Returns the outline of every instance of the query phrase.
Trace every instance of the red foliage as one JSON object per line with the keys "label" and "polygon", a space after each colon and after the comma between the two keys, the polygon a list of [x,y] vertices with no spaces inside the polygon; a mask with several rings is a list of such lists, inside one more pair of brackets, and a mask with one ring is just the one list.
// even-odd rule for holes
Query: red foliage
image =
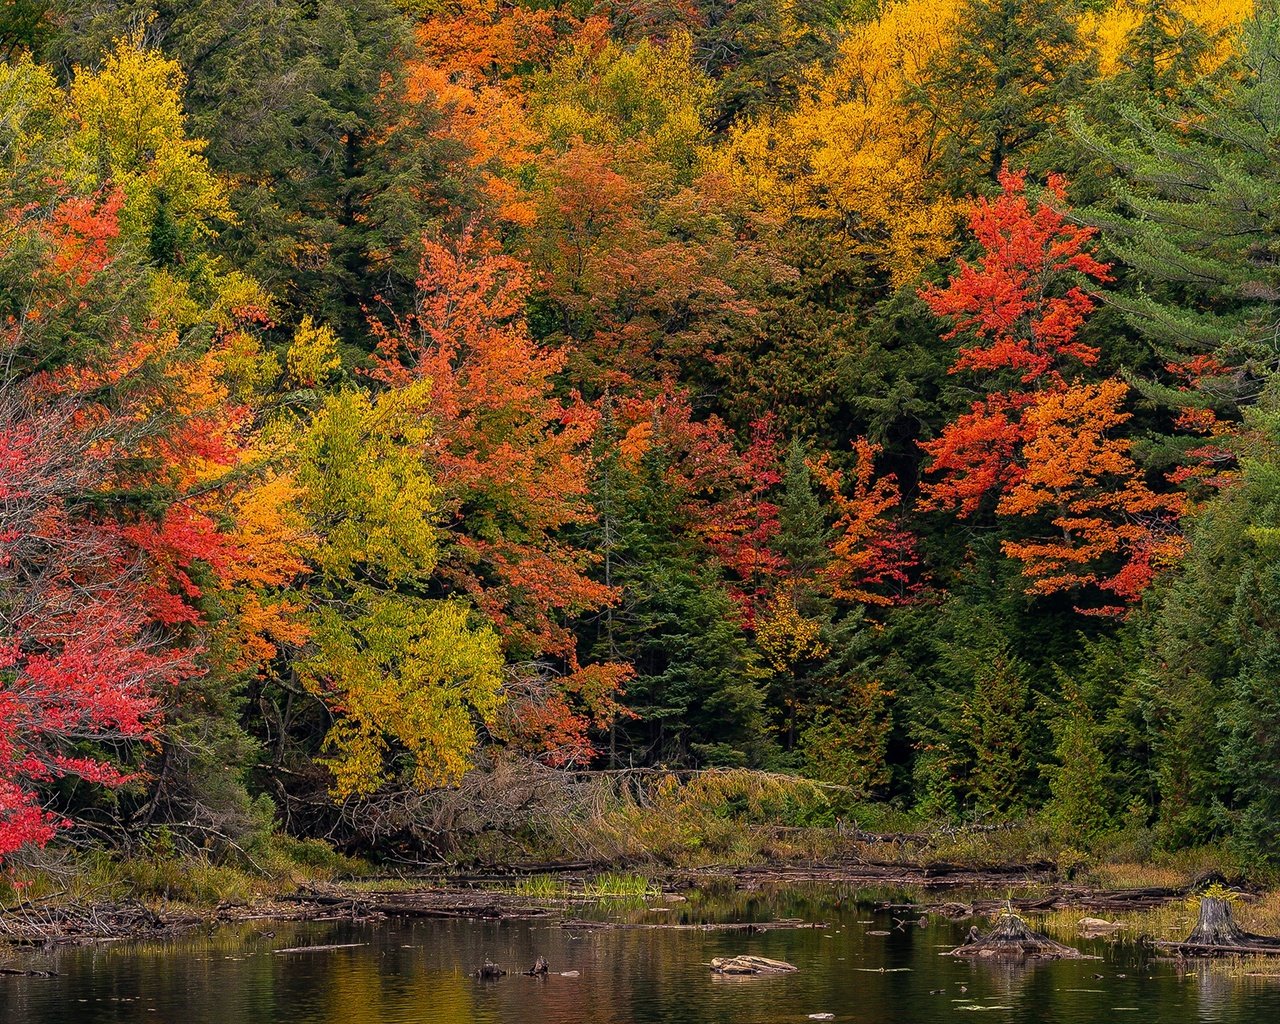
{"label": "red foliage", "polygon": [[[1110,280],[1109,266],[1098,261],[1087,247],[1096,230],[1070,224],[1061,212],[1041,201],[1033,209],[1026,193],[1025,174],[1005,171],[1000,174],[1001,193],[995,200],[977,199],[969,224],[985,253],[977,266],[961,260],[959,270],[944,288],[929,286],[920,293],[934,313],[951,321],[954,327],[943,337],[951,339],[967,332],[985,344],[961,349],[951,372],[1017,370],[1024,385],[1050,374],[1059,377],[1064,360],[1075,360],[1087,367],[1097,362],[1098,350],[1077,340],[1078,332],[1095,302],[1078,284],[1063,285],[1075,276],[1102,282]],[[1049,177],[1048,190],[1060,203],[1066,200],[1065,180],[1055,175]]]}
{"label": "red foliage", "polygon": [[737,584],[731,588],[750,624],[756,600],[770,592],[785,570],[785,560],[770,546],[779,529],[778,508],[770,497],[782,479],[778,438],[771,417],[756,422],[744,450],[734,431],[716,416],[696,420],[687,394],[669,381],[654,398],[630,398],[618,404],[617,421],[623,432],[620,447],[623,458],[634,465],[655,445],[662,452],[663,480],[673,508],[689,529],[731,573]]}
{"label": "red foliage", "polygon": [[0,387],[0,591],[4,623],[0,643],[0,773],[0,857],[26,843],[47,842],[61,821],[40,809],[34,785],[69,774],[113,787],[129,779],[100,757],[70,754],[73,745],[87,741],[146,737],[154,724],[159,688],[195,671],[193,649],[168,643],[165,629],[152,616],[151,584],[145,561],[119,530],[77,511],[84,494],[101,485],[108,468],[99,448],[80,430],[73,406],[31,404],[14,384]]}
{"label": "red foliage", "polygon": [[[1053,536],[1004,542],[1005,552],[1021,561],[1032,593],[1045,594],[1088,587],[1126,603],[1135,602],[1159,568],[1183,550],[1175,527],[1184,507],[1181,495],[1160,495],[1150,489],[1130,456],[1130,443],[1109,433],[1129,418],[1120,408],[1128,388],[1116,379],[1094,384],[1068,383],[1064,373],[1071,363],[1084,370],[1096,364],[1098,351],[1078,340],[1078,332],[1095,305],[1080,280],[1108,281],[1108,269],[1087,248],[1094,231],[1069,224],[1063,213],[1044,202],[1030,203],[1023,174],[1002,173],[1000,197],[976,201],[970,224],[985,253],[977,265],[963,263],[945,287],[928,287],[920,293],[933,311],[954,324],[946,338],[967,334],[981,343],[960,349],[950,372],[980,372],[994,383],[1016,373],[1018,387],[1009,391],[992,391],[923,448],[931,457],[930,471],[938,477],[923,484],[925,508],[956,510],[961,517],[974,516],[986,498],[994,496],[997,516],[1048,520]],[[1048,190],[1059,203],[1065,200],[1065,182],[1051,176]],[[1124,609],[1112,604],[1088,609],[1091,614],[1117,614]]]}
{"label": "red foliage", "polygon": [[826,456],[809,464],[815,478],[827,491],[837,515],[834,540],[831,546],[832,562],[821,571],[834,598],[866,604],[887,605],[903,602],[915,588],[911,573],[920,565],[913,536],[896,523],[894,515],[901,507],[901,495],[895,475],[876,476],[874,463],[880,448],[860,437],[853,445],[856,457],[851,493],[847,494],[844,474],[831,466]]}

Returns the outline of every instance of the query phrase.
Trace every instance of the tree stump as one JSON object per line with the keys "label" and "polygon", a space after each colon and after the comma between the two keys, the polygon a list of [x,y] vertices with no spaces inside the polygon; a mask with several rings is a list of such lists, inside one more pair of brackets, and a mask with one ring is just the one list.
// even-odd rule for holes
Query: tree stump
{"label": "tree stump", "polygon": [[479,979],[488,980],[498,979],[505,976],[508,973],[498,965],[486,959],[482,965],[474,971],[474,976]]}
{"label": "tree stump", "polygon": [[1227,946],[1247,946],[1260,937],[1251,935],[1240,928],[1235,919],[1232,904],[1226,899],[1205,897],[1200,900],[1198,921],[1194,929],[1185,941],[1186,945]]}
{"label": "tree stump", "polygon": [[543,956],[539,955],[536,958],[534,965],[524,973],[528,976],[546,976],[549,972],[549,964]]}
{"label": "tree stump", "polygon": [[1001,915],[992,931],[982,936],[976,927],[971,928],[966,943],[942,955],[1018,961],[1033,959],[1073,959],[1092,958],[1071,947],[1059,943],[1031,929],[1021,917],[1011,911],[1007,911]]}

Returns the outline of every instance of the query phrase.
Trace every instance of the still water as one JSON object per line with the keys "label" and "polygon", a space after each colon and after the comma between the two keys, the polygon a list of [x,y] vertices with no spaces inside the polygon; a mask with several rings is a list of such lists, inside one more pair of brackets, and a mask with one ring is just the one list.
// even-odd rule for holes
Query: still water
{"label": "still water", "polygon": [[[658,913],[643,906],[594,910],[595,917],[679,923],[797,917],[828,924],[823,928],[753,934],[657,929],[574,930],[540,921],[408,921],[239,924],[161,944],[113,944],[67,949],[34,958],[27,966],[57,970],[53,978],[0,977],[0,1022],[7,1024],[276,1024],[783,1024],[830,1012],[836,1021],[899,1024],[970,1020],[1075,1024],[1115,1021],[1280,1023],[1280,981],[1240,979],[1148,960],[1134,944],[1101,940],[1077,943],[1103,959],[1020,966],[977,964],[938,955],[961,941],[969,925],[939,920],[895,931],[891,917],[830,887],[756,895],[698,896]],[[786,960],[801,968],[797,974],[767,977],[713,977],[706,965],[711,958],[743,952]],[[487,957],[513,972],[499,981],[478,982],[469,973]],[[542,954],[554,973],[543,980],[517,975]],[[350,948],[304,953],[276,953],[287,946],[358,943]]]}

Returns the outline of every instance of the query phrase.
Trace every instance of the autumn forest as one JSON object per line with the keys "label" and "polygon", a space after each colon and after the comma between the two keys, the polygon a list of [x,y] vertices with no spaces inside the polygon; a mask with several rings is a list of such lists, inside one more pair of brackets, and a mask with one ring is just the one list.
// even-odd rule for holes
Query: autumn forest
{"label": "autumn forest", "polygon": [[1222,0],[0,0],[0,862],[21,866],[57,850],[176,854],[257,867],[276,859],[583,855],[583,843],[660,843],[643,818],[676,822],[675,845],[708,849],[725,820],[764,817],[790,826],[1031,822],[1055,858],[1213,849],[1256,872],[1280,867],[1280,3]]}

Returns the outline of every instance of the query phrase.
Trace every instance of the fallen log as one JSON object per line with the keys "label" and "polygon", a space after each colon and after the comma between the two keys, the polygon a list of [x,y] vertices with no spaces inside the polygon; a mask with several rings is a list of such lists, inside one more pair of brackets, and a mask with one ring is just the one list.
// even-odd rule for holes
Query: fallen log
{"label": "fallen log", "polygon": [[1019,961],[1031,959],[1076,959],[1093,958],[1031,929],[1023,919],[1010,910],[1006,910],[989,933],[982,935],[976,927],[972,927],[964,944],[943,954],[949,956]]}
{"label": "fallen log", "polygon": [[713,973],[732,975],[748,975],[782,973],[790,973],[799,970],[795,966],[785,962],[752,955],[742,955],[734,957],[715,958],[709,963]]}
{"label": "fallen log", "polygon": [[277,954],[311,953],[362,947],[369,943],[344,943],[342,944],[325,944],[279,948],[273,951]]}

